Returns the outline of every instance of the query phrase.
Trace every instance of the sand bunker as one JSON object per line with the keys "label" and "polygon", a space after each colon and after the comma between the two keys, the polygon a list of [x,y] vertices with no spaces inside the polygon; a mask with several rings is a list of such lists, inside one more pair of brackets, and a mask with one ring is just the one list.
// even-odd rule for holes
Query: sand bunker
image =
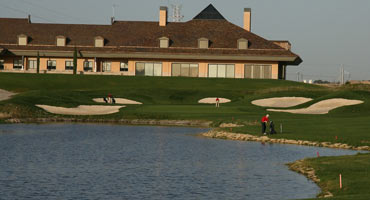
{"label": "sand bunker", "polygon": [[334,99],[330,99],[321,101],[310,106],[306,108],[298,109],[280,110],[282,109],[266,109],[269,111],[281,112],[285,112],[299,114],[326,114],[331,110],[344,106],[355,105],[363,103],[363,101],[357,100],[350,100],[341,98],[338,98]]}
{"label": "sand bunker", "polygon": [[[116,102],[116,104],[141,104],[143,103],[139,102],[132,100],[121,98],[114,98]],[[104,98],[94,98],[93,101],[100,103],[105,103],[103,99]]]}
{"label": "sand bunker", "polygon": [[5,90],[0,89],[0,101],[6,100],[10,98],[12,96],[16,94]]}
{"label": "sand bunker", "polygon": [[[211,97],[207,98],[204,98],[198,101],[198,103],[212,104],[216,104],[216,98],[218,97]],[[226,103],[231,102],[231,100],[224,98],[219,98],[219,103]]]}
{"label": "sand bunker", "polygon": [[311,98],[297,97],[281,97],[277,98],[271,98],[255,100],[251,102],[253,104],[258,106],[267,107],[271,107],[284,108],[291,107],[305,103],[312,100]]}
{"label": "sand bunker", "polygon": [[35,105],[37,106],[41,108],[42,108],[48,112],[56,114],[71,115],[103,115],[115,113],[119,112],[119,109],[126,106],[105,106],[85,105],[81,105],[75,108],[68,108],[52,106],[44,105]]}

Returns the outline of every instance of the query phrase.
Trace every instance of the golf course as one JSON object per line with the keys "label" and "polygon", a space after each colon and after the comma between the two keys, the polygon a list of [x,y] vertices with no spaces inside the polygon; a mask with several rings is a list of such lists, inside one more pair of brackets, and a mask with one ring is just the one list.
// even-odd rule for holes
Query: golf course
{"label": "golf course", "polygon": [[[14,94],[0,102],[0,123],[29,122],[51,121],[75,120],[85,122],[127,122],[138,120],[143,120],[143,124],[149,120],[180,120],[196,121],[200,124],[209,124],[211,129],[255,136],[261,136],[261,119],[265,114],[270,114],[270,120],[274,121],[277,134],[267,136],[272,139],[301,140],[313,142],[341,143],[356,147],[370,146],[370,85],[352,84],[335,87],[328,87],[282,80],[189,78],[181,77],[140,77],[118,76],[85,75],[37,74],[11,73],[0,73],[0,89]],[[319,180],[318,184],[323,192],[320,196],[329,191],[334,196],[327,199],[370,199],[370,154],[363,153],[354,156],[324,157],[305,159],[300,165],[309,168],[313,168]],[[303,109],[331,99],[355,100],[354,104],[336,107],[326,113],[307,114],[283,112],[278,110],[290,109]],[[300,104],[276,110],[266,110],[276,108],[255,105],[250,102],[257,100],[280,97],[301,97],[310,99]],[[86,109],[98,107],[97,115],[81,114],[55,114],[42,108],[46,106],[67,109],[66,113],[72,113],[69,108],[81,108]],[[231,101],[220,105],[217,109],[214,104],[199,103],[199,100],[210,97],[227,99]],[[124,99],[128,102],[141,102],[133,104],[118,103],[114,105],[93,99],[102,99],[110,94],[118,100]],[[343,178],[343,187],[339,189],[339,173]],[[234,124],[239,125],[234,127],[220,127],[221,124]],[[103,114],[105,110],[97,106],[107,107],[107,114]],[[84,109],[81,113],[86,113]]]}

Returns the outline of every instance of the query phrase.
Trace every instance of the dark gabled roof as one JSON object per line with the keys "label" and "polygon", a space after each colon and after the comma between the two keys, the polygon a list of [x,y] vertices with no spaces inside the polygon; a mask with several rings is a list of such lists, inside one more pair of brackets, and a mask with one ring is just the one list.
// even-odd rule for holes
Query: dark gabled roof
{"label": "dark gabled roof", "polygon": [[[273,42],[265,39],[225,20],[213,6],[211,4],[192,20],[185,22],[170,22],[165,26],[159,26],[158,22],[117,21],[110,25],[63,24],[28,23],[28,19],[0,18],[0,27],[6,27],[0,29],[0,46],[10,51],[15,50],[39,50],[68,51],[76,46],[80,49],[86,49],[86,51],[106,52],[126,52],[178,54],[217,55],[272,56],[282,56],[294,58],[300,58],[296,54],[277,45]],[[166,49],[159,48],[159,38],[167,36],[170,40],[170,47]],[[17,35],[24,34],[28,36],[29,40],[27,46],[17,46],[18,40]],[[104,37],[106,47],[100,48],[94,48],[94,39],[98,36]],[[210,40],[208,49],[198,49],[198,38],[206,38]],[[242,38],[247,39],[249,45],[247,50],[241,50],[237,49],[237,41]],[[67,42],[65,47],[56,47],[56,36],[65,36]]]}
{"label": "dark gabled roof", "polygon": [[192,19],[199,20],[225,20],[225,19],[215,7],[211,4],[202,11],[195,17]]}
{"label": "dark gabled roof", "polygon": [[281,50],[283,49],[271,42],[241,28],[225,20],[191,20],[187,22],[176,23],[170,22],[164,27],[159,26],[157,22],[116,21],[113,25],[91,25],[69,24],[58,24],[28,23],[28,19],[22,19],[0,18],[0,27],[7,27],[0,29],[0,45],[11,44],[17,44],[17,36],[21,34],[27,35],[29,39],[28,44],[32,46],[37,45],[56,45],[56,36],[65,36],[67,39],[67,46],[82,46],[93,47],[95,37],[100,36],[105,39],[105,46],[110,47],[118,47],[122,46],[133,47],[158,47],[158,39],[162,37],[168,37],[171,41],[171,47],[180,48],[197,48],[198,39],[204,37],[210,40],[210,49],[214,48],[233,49],[237,49],[237,39],[244,38],[249,41],[249,49],[270,49]]}

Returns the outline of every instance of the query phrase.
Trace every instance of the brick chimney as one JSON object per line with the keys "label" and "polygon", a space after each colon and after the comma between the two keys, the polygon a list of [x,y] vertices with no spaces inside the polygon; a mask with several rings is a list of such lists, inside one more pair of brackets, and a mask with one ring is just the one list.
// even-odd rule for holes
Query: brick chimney
{"label": "brick chimney", "polygon": [[167,7],[163,6],[160,7],[159,22],[159,26],[166,26],[167,22],[167,9],[168,11]]}
{"label": "brick chimney", "polygon": [[243,28],[248,31],[251,31],[251,8],[244,8],[244,24]]}

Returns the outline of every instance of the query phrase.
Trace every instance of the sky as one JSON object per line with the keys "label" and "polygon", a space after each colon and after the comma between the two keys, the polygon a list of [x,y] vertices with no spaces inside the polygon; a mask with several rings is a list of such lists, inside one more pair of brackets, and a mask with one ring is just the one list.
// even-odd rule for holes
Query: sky
{"label": "sky", "polygon": [[129,21],[158,21],[159,6],[168,6],[171,13],[171,4],[177,4],[182,6],[181,14],[185,16],[182,21],[190,20],[211,3],[215,6],[228,21],[239,26],[243,25],[243,8],[252,8],[252,32],[269,40],[289,40],[292,45],[292,51],[297,54],[303,59],[303,63],[298,66],[288,66],[287,77],[291,80],[297,80],[298,72],[301,80],[318,80],[339,81],[340,70],[341,66],[345,69],[346,80],[370,80],[370,0],[227,0],[114,0],[0,0],[0,17],[13,18],[26,18],[30,13],[33,22],[48,23],[104,24],[110,24],[110,18],[113,14],[113,6],[116,20]]}

